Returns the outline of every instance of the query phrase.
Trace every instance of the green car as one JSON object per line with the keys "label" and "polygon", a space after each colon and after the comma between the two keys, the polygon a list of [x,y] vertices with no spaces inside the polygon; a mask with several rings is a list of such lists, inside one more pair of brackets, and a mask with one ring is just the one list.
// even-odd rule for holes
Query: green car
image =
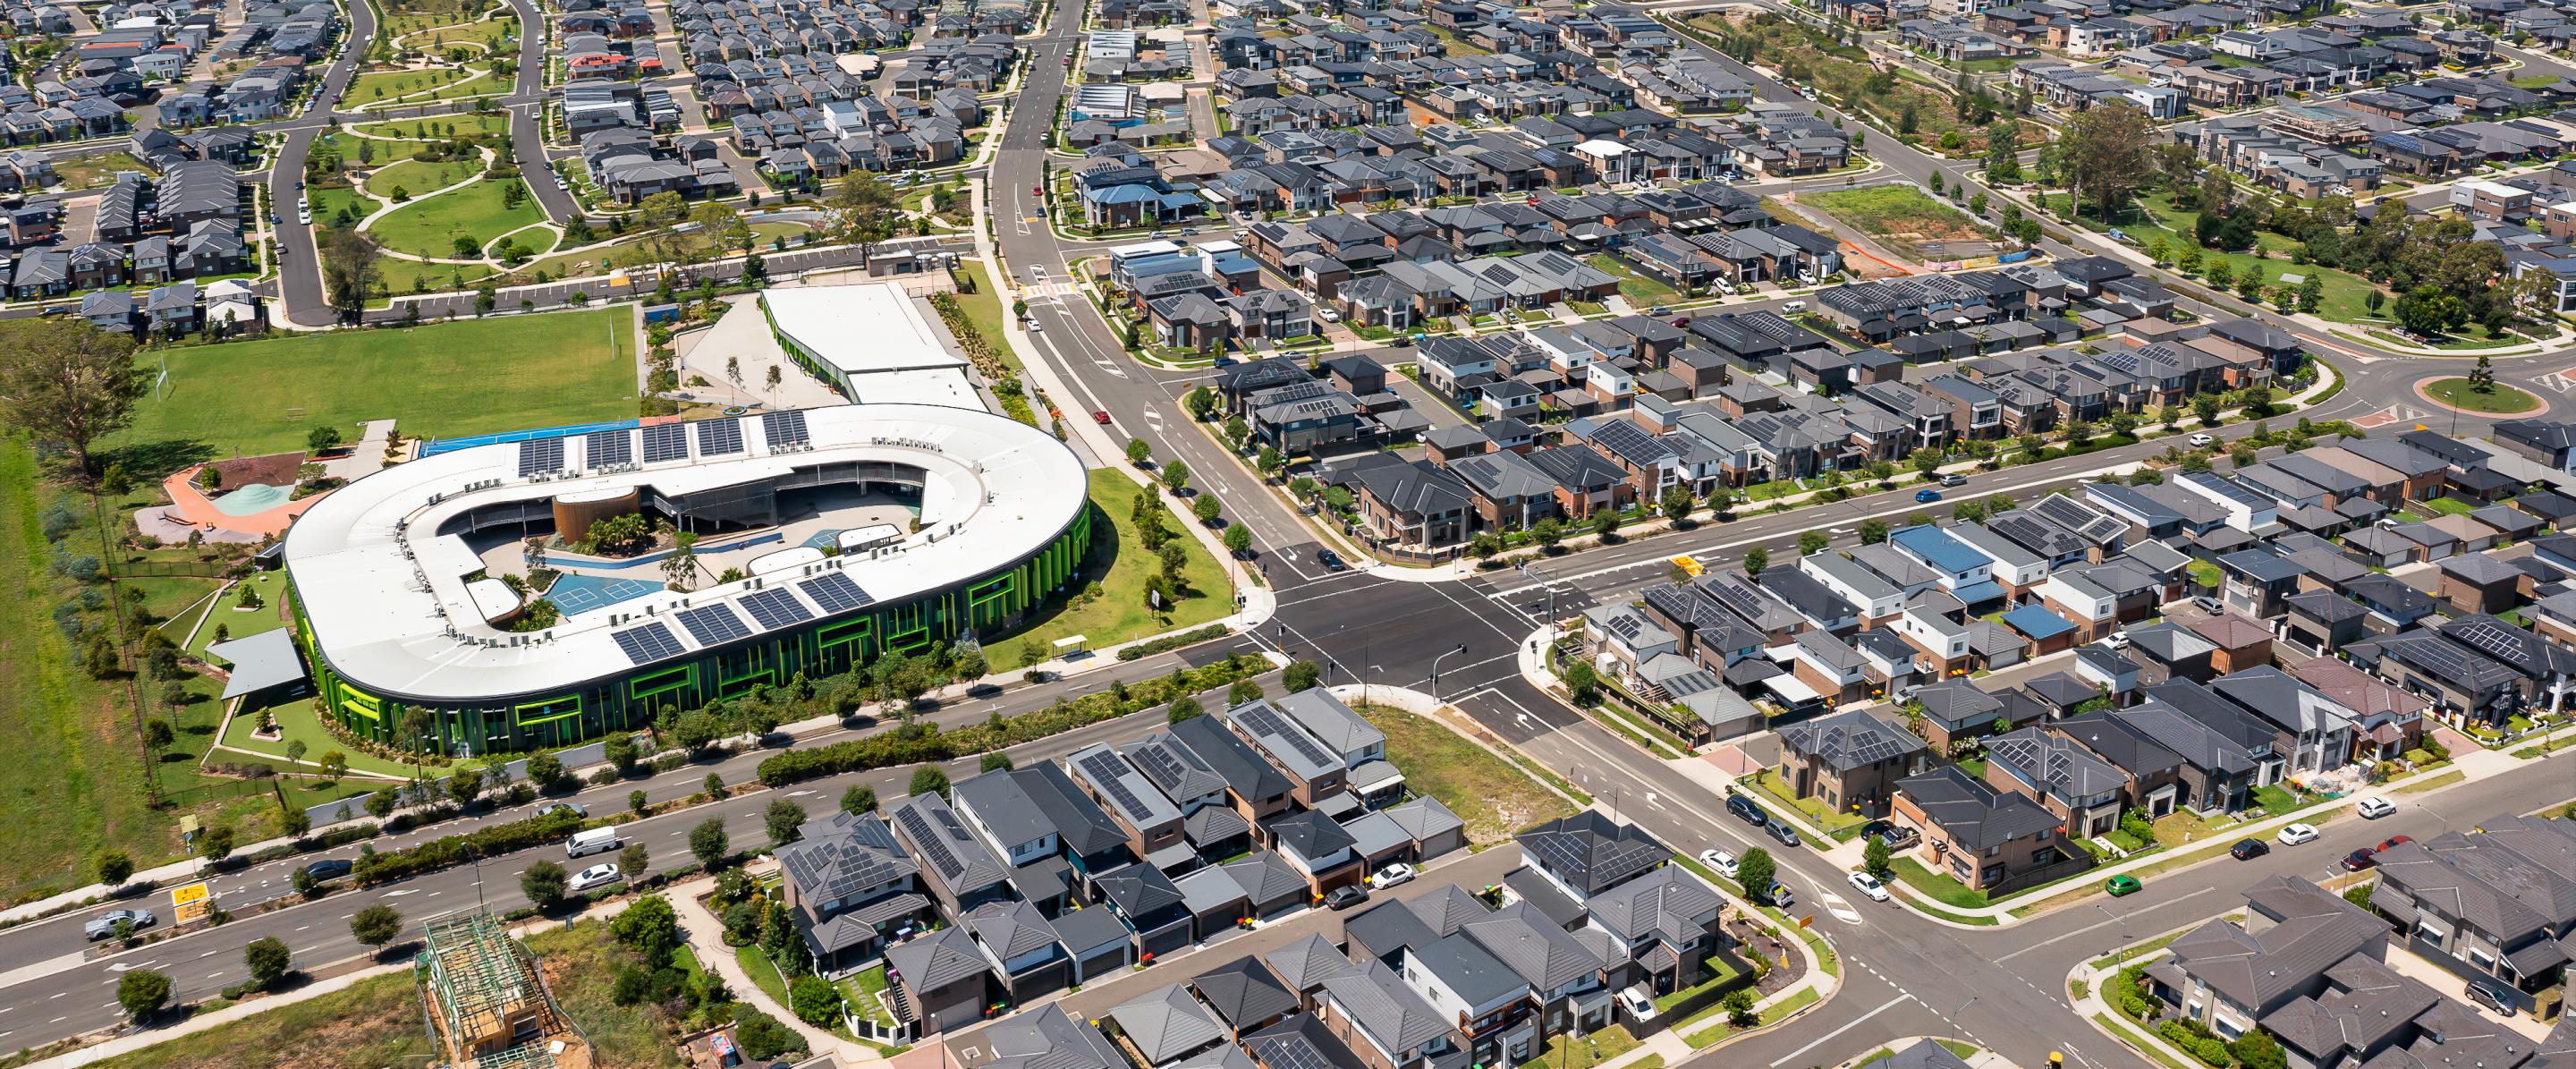
{"label": "green car", "polygon": [[2124,874],[2113,876],[2106,881],[2105,890],[2113,897],[2125,896],[2142,890],[2142,883],[2133,876]]}

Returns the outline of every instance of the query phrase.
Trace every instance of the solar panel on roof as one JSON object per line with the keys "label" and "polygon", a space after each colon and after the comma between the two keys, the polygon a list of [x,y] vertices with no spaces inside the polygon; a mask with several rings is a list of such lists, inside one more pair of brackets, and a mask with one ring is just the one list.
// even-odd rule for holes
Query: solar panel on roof
{"label": "solar panel on roof", "polygon": [[641,430],[643,462],[649,464],[685,459],[688,455],[686,424],[676,422],[646,426]]}
{"label": "solar panel on roof", "polygon": [[812,618],[813,613],[786,588],[776,587],[753,592],[744,596],[740,601],[763,630],[774,630]]}
{"label": "solar panel on roof", "polygon": [[1187,777],[1187,770],[1175,755],[1159,744],[1151,744],[1137,748],[1128,755],[1161,782],[1168,784],[1178,784]]}
{"label": "solar panel on roof", "polygon": [[765,440],[772,449],[783,446],[803,444],[811,439],[805,411],[767,412],[761,416]]}
{"label": "solar panel on roof", "polygon": [[685,610],[677,614],[682,624],[701,645],[713,645],[750,635],[751,631],[728,606],[714,605]]}
{"label": "solar panel on roof", "polygon": [[1243,711],[1240,716],[1244,723],[1258,733],[1280,739],[1312,763],[1323,767],[1335,763],[1334,759],[1300,732],[1283,722],[1269,706],[1255,705]]}
{"label": "solar panel on roof", "polygon": [[588,468],[597,469],[631,463],[634,455],[632,434],[624,430],[594,432],[585,437],[585,461]]}
{"label": "solar panel on roof", "polygon": [[566,450],[564,440],[560,438],[546,438],[530,440],[520,443],[518,462],[518,476],[523,477],[556,472],[563,470]]}
{"label": "solar panel on roof", "polygon": [[1096,788],[1111,796],[1128,816],[1140,817],[1150,812],[1150,808],[1128,787],[1121,777],[1121,763],[1108,753],[1094,753],[1084,757],[1080,763],[1086,776]]}
{"label": "solar panel on roof", "polygon": [[839,572],[831,572],[799,584],[799,588],[827,613],[839,613],[871,604],[875,600],[847,575]]}
{"label": "solar panel on roof", "polygon": [[744,452],[744,442],[741,422],[737,420],[711,420],[697,423],[697,440],[699,456],[723,455]]}
{"label": "solar panel on roof", "polygon": [[634,664],[641,666],[682,653],[684,649],[664,624],[657,622],[615,632],[611,635]]}
{"label": "solar panel on roof", "polygon": [[947,843],[934,832],[918,807],[905,807],[895,811],[895,820],[909,835],[916,850],[934,865],[945,878],[954,879],[964,867]]}

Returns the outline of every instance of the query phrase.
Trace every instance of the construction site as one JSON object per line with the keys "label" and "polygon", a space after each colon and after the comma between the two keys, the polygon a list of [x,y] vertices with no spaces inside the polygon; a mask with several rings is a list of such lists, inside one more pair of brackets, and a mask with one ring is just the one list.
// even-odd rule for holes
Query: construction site
{"label": "construction site", "polygon": [[423,923],[424,947],[414,964],[428,1029],[439,1050],[439,1065],[467,1069],[591,1069],[591,1045],[545,987],[534,956],[489,911],[479,908],[432,917]]}

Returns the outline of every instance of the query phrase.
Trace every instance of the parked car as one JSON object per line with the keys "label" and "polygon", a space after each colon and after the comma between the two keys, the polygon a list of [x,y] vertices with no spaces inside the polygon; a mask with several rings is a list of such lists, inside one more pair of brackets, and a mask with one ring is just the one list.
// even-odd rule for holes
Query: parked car
{"label": "parked car", "polygon": [[353,863],[347,860],[335,859],[325,859],[313,862],[305,866],[303,870],[308,877],[317,882],[324,881],[348,875],[353,871]]}
{"label": "parked car", "polygon": [[1317,554],[1317,558],[1328,570],[1338,572],[1346,569],[1347,565],[1337,553],[1329,549],[1320,549]]}
{"label": "parked car", "polygon": [[2125,650],[2129,645],[2131,640],[2125,629],[2116,630],[2105,638],[2104,644],[2113,650]]}
{"label": "parked car", "polygon": [[2195,432],[2187,439],[2190,445],[2195,448],[2207,448],[2215,443],[2215,438],[2204,432]]}
{"label": "parked car", "polygon": [[1804,310],[1807,306],[1807,302],[1800,300],[1794,300],[1784,303],[1782,310],[1792,312]]}
{"label": "parked car", "polygon": [[1916,491],[1914,498],[1917,503],[1927,503],[1940,501],[1943,495],[1938,490],[1927,488]]}
{"label": "parked car", "polygon": [[1739,863],[1736,857],[1724,850],[1712,848],[1701,851],[1698,856],[1699,861],[1720,875],[1732,879],[1736,878]]}
{"label": "parked car", "polygon": [[1788,886],[1781,882],[1775,880],[1765,895],[1771,904],[1782,909],[1793,908],[1795,903],[1794,894]]}
{"label": "parked car", "polygon": [[1861,831],[1861,838],[1879,840],[1892,851],[1903,849],[1918,842],[1921,836],[1914,828],[1885,819],[1876,819],[1865,824]]}
{"label": "parked car", "polygon": [[1786,847],[1797,847],[1803,844],[1795,829],[1775,818],[1766,824],[1764,831],[1768,836]]}
{"label": "parked car", "polygon": [[1955,473],[1941,475],[1938,483],[1944,487],[1956,487],[1965,485],[1969,480],[1966,475]]}
{"label": "parked car", "polygon": [[1652,1021],[1658,1013],[1647,986],[1640,984],[1620,990],[1616,996],[1620,1004],[1635,1021],[1642,1023]]}
{"label": "parked car", "polygon": [[2231,856],[2240,861],[2250,860],[2267,855],[2270,851],[2269,844],[2258,838],[2246,838],[2233,845],[2230,850]]}
{"label": "parked car", "polygon": [[2222,615],[2225,611],[2223,603],[2217,598],[2203,595],[2194,597],[2190,600],[2192,605],[2213,616]]}
{"label": "parked car", "polygon": [[92,942],[113,937],[120,922],[128,923],[132,931],[139,931],[153,926],[156,922],[156,916],[148,910],[119,909],[110,911],[86,923],[84,929],[87,939]]}
{"label": "parked car", "polygon": [[1112,420],[1108,412],[1104,410],[1095,410],[1092,415],[1096,423],[1106,426],[1111,424]]}
{"label": "parked car", "polygon": [[2414,842],[2411,836],[2400,834],[2387,839],[2377,848],[2379,852],[2384,852],[2399,845]]}
{"label": "parked car", "polygon": [[1336,911],[1350,908],[1366,901],[1369,897],[1368,889],[1355,884],[1339,887],[1325,896],[1324,903],[1328,908]]}
{"label": "parked car", "polygon": [[2143,889],[2141,882],[2136,877],[2121,873],[2110,878],[2105,882],[2105,890],[2111,897],[2120,897],[2135,893]]}
{"label": "parked car", "polygon": [[1646,314],[1659,318],[1671,315],[1671,309],[1667,306],[1657,305],[1649,308]]}
{"label": "parked car", "polygon": [[2519,1012],[2518,1001],[2502,981],[2488,977],[2475,977],[2467,981],[2464,993],[2468,1000],[2502,1015],[2512,1016]]}
{"label": "parked car", "polygon": [[2363,847],[2354,850],[2340,860],[2340,866],[2349,872],[2357,872],[2376,867],[2375,853],[2371,848]]}
{"label": "parked car", "polygon": [[1373,889],[1384,889],[1400,885],[1414,879],[1418,873],[1415,867],[1407,863],[1397,862],[1384,866],[1371,876],[1369,883]]}
{"label": "parked car", "polygon": [[2381,796],[2368,796],[2361,799],[2357,806],[2358,813],[2366,819],[2376,819],[2394,814],[2397,806]]}
{"label": "parked car", "polygon": [[582,870],[574,874],[568,882],[568,890],[573,893],[581,893],[619,881],[622,877],[619,867],[614,863],[602,863]]}
{"label": "parked car", "polygon": [[2302,845],[2316,840],[2320,836],[2317,828],[2305,823],[2293,823],[2283,827],[2276,836],[2283,845],[2294,846]]}
{"label": "parked car", "polygon": [[1860,893],[1876,902],[1887,902],[1890,896],[1884,885],[1875,877],[1865,871],[1854,871],[1848,875],[1847,882]]}
{"label": "parked car", "polygon": [[534,816],[545,817],[561,813],[568,813],[577,817],[587,817],[587,808],[577,803],[559,801],[541,805]]}
{"label": "parked car", "polygon": [[1769,815],[1746,794],[1732,794],[1727,797],[1726,804],[1728,811],[1739,818],[1757,826],[1767,825],[1770,821]]}

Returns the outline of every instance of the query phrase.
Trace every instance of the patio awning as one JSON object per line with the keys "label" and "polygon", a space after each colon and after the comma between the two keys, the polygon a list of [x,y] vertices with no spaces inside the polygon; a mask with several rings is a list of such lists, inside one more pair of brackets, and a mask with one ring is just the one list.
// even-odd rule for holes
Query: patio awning
{"label": "patio awning", "polygon": [[1769,688],[1787,704],[1796,705],[1821,699],[1821,693],[1801,681],[1793,674],[1785,674],[1764,680],[1763,685]]}
{"label": "patio awning", "polygon": [[280,628],[254,635],[210,645],[206,652],[233,666],[221,698],[227,700],[245,694],[306,679],[306,673],[288,629]]}

